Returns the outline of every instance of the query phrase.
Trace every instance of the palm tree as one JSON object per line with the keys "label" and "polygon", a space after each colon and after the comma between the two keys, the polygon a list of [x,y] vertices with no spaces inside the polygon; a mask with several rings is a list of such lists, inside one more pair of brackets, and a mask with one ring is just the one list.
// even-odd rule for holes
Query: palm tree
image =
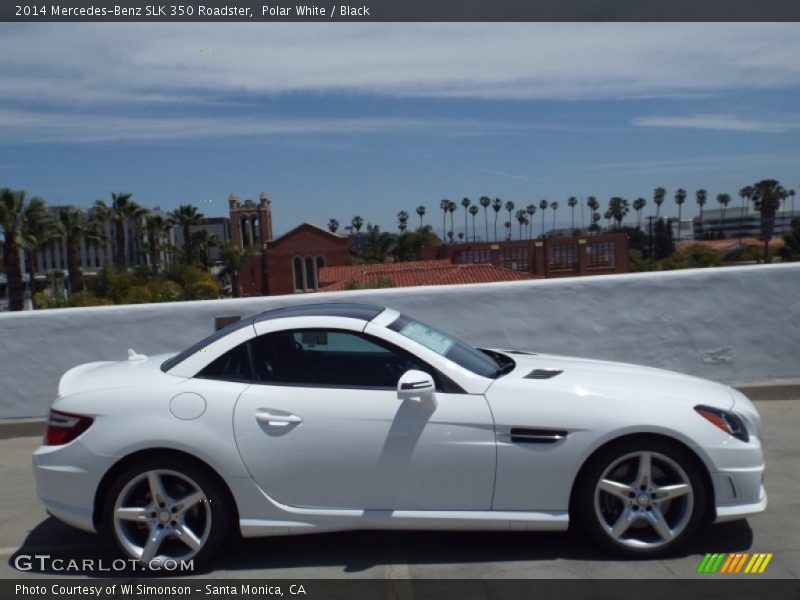
{"label": "palm tree", "polygon": [[731,202],[731,196],[726,193],[721,193],[717,195],[717,201],[722,207],[722,214],[720,232],[722,236],[723,234],[725,223],[725,214],[727,205]]}
{"label": "palm tree", "polygon": [[791,201],[791,207],[792,205],[791,212],[791,216],[793,220],[795,209],[794,211],[794,206],[795,190],[791,188],[788,192],[788,195]]}
{"label": "palm tree", "polygon": [[206,269],[210,269],[210,250],[215,247],[219,247],[219,238],[205,229],[200,229],[191,233],[192,241],[192,247],[196,257],[202,266]]}
{"label": "palm tree", "polygon": [[416,213],[419,217],[420,221],[420,229],[424,228],[423,227],[423,218],[426,212],[426,207],[422,205],[421,205],[416,208]]}
{"label": "palm tree", "polygon": [[473,243],[476,243],[477,239],[476,238],[476,229],[475,218],[479,211],[478,205],[473,205],[469,207],[469,212],[472,217],[473,233]]}
{"label": "palm tree", "polygon": [[10,311],[23,311],[25,299],[23,276],[21,265],[21,254],[25,249],[31,233],[28,229],[37,218],[44,219],[46,212],[43,201],[35,197],[26,203],[26,193],[21,190],[13,190],[3,187],[0,191],[0,227],[4,233],[3,246],[3,253],[7,283],[7,291]]}
{"label": "palm tree", "polygon": [[659,218],[660,214],[660,208],[665,200],[666,196],[666,189],[662,187],[657,187],[654,191],[653,199],[656,206],[656,222]]}
{"label": "palm tree", "polygon": [[356,234],[355,238],[359,238],[360,231],[364,224],[364,219],[359,215],[355,215],[351,220],[351,225]]}
{"label": "palm tree", "polygon": [[98,245],[104,237],[99,228],[99,223],[94,220],[84,221],[82,211],[72,207],[60,207],[57,212],[60,235],[64,242],[66,250],[66,263],[68,274],[68,285],[70,293],[74,293],[83,289],[83,278],[80,266],[80,240],[85,238],[87,245]]}
{"label": "palm tree", "polygon": [[617,229],[619,229],[624,218],[629,212],[629,204],[628,200],[620,197],[612,197],[609,202],[609,210],[611,211],[613,219],[615,220]]}
{"label": "palm tree", "polygon": [[203,224],[204,215],[198,211],[197,207],[189,204],[182,204],[175,210],[169,213],[169,216],[176,224],[181,226],[182,230],[184,246],[184,260],[187,265],[193,264],[194,256],[193,240],[190,231],[190,227]]}
{"label": "palm tree", "polygon": [[96,200],[95,205],[95,212],[100,219],[112,221],[114,228],[114,263],[120,267],[126,267],[126,236],[125,225],[128,219],[140,219],[144,214],[144,209],[132,200],[132,193],[112,193],[112,201],[109,206],[102,200]]}
{"label": "palm tree", "polygon": [[468,210],[471,204],[471,202],[469,198],[464,197],[461,202],[462,207],[464,208],[465,222],[465,229],[464,227],[465,235],[468,230],[468,223],[467,225],[468,217]]}
{"label": "palm tree", "polygon": [[172,222],[160,215],[150,215],[145,218],[145,223],[144,227],[147,234],[151,268],[155,276],[161,271],[161,261],[162,239],[163,235],[168,233],[172,226]]}
{"label": "palm tree", "polygon": [[539,204],[539,208],[542,210],[542,238],[545,234],[545,216],[546,216],[545,212],[549,205],[548,201],[546,199],[542,199]]}
{"label": "palm tree", "polygon": [[[62,237],[62,231],[56,215],[48,209],[44,199],[33,197],[23,209],[22,218],[22,248],[25,252],[28,274],[28,288],[31,299],[35,290],[36,258],[40,251],[58,243]],[[61,279],[63,282],[63,273]]]}
{"label": "palm tree", "polygon": [[593,230],[596,234],[599,230],[599,225],[596,225],[600,218],[595,218],[600,205],[595,196],[589,196],[587,199],[587,205],[590,209],[591,213],[591,220],[592,222],[590,228],[594,226]]}
{"label": "palm tree", "polygon": [[528,230],[528,238],[532,239],[533,235],[532,231],[533,227],[533,216],[536,211],[536,207],[534,204],[530,204],[525,207],[525,211],[528,216],[528,221],[529,225]]}
{"label": "palm tree", "polygon": [[328,224],[328,228],[330,232],[336,234],[340,226],[340,224],[338,220],[334,218],[330,218]]}
{"label": "palm tree", "polygon": [[454,228],[454,213],[457,209],[457,205],[455,201],[450,201],[448,205],[448,212],[450,215],[450,231],[449,236],[452,242]]}
{"label": "palm tree", "polygon": [[495,214],[494,227],[494,240],[498,241],[497,227],[497,223],[499,212],[502,210],[503,206],[501,199],[495,198],[492,202],[491,206]]}
{"label": "palm tree", "polygon": [[221,257],[223,268],[220,275],[228,275],[231,279],[231,285],[232,295],[235,299],[241,296],[240,274],[242,269],[246,266],[253,252],[252,247],[241,248],[231,241],[227,241],[222,248]]}
{"label": "palm tree", "polygon": [[575,217],[574,219],[575,206],[577,205],[578,201],[576,197],[573,196],[568,198],[567,204],[571,209],[571,235],[575,230]]}
{"label": "palm tree", "polygon": [[399,211],[397,216],[398,220],[398,228],[402,234],[405,232],[407,228],[409,217],[409,212],[402,210]]}
{"label": "palm tree", "polygon": [[508,239],[512,238],[511,237],[511,231],[512,213],[515,208],[515,203],[509,200],[505,203],[504,207],[508,214],[508,224],[509,222],[508,229],[509,229],[508,234]]}
{"label": "palm tree", "polygon": [[553,211],[553,218],[551,232],[555,231],[555,226],[556,212],[559,206],[558,201],[553,201],[550,207]]}
{"label": "palm tree", "polygon": [[491,204],[491,199],[487,196],[482,196],[479,200],[479,204],[483,207],[484,211],[485,221],[485,235],[486,233],[485,241],[487,242],[489,241],[488,218],[488,209]]}
{"label": "palm tree", "polygon": [[511,238],[511,221],[505,221],[504,224],[505,229],[506,227],[507,232],[506,236],[506,240],[510,240]]}
{"label": "palm tree", "polygon": [[442,199],[440,203],[440,208],[443,212],[443,235],[442,239],[443,241],[447,238],[446,223],[446,217],[449,209],[450,201],[449,199]]}
{"label": "palm tree", "polygon": [[704,206],[706,202],[707,198],[707,191],[704,189],[697,189],[696,192],[696,202],[700,208],[699,215],[699,229],[701,237],[703,233],[703,214]]}
{"label": "palm tree", "polygon": [[740,223],[739,232],[739,238],[740,244],[742,239],[745,221],[746,207],[746,201],[749,201],[752,197],[754,190],[753,186],[748,186],[743,187],[738,191],[742,201],[741,204]]}
{"label": "palm tree", "polygon": [[781,186],[777,180],[767,179],[760,181],[753,186],[752,200],[755,208],[761,215],[761,229],[762,239],[764,243],[764,262],[768,262],[769,258],[769,243],[773,235],[775,220],[775,215],[780,206],[782,201],[788,196],[788,192]]}
{"label": "palm tree", "polygon": [[687,196],[687,192],[683,189],[679,188],[675,193],[674,199],[677,205],[679,210],[678,219],[678,240],[682,239],[681,238],[682,225],[681,218],[682,210],[682,206]]}
{"label": "palm tree", "polygon": [[646,206],[646,200],[641,197],[636,199],[633,203],[633,207],[637,214],[637,229],[641,230],[641,213],[642,209]]}
{"label": "palm tree", "polygon": [[597,234],[598,234],[601,228],[598,223],[601,218],[600,213],[593,211],[592,213],[591,220],[592,222],[589,229]]}
{"label": "palm tree", "polygon": [[527,223],[528,221],[525,210],[519,210],[515,213],[515,217],[519,224],[519,239],[522,239],[523,234],[522,233],[522,229],[523,225]]}

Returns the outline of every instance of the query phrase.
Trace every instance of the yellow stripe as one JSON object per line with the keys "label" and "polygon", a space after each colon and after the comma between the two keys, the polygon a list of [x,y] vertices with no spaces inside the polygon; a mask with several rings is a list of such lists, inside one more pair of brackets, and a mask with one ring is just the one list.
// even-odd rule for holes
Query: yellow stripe
{"label": "yellow stripe", "polygon": [[747,559],[749,555],[748,553],[743,553],[736,567],[735,573],[739,573],[744,565],[744,564]]}
{"label": "yellow stripe", "polygon": [[750,560],[745,568],[744,573],[748,574],[749,573],[750,573],[753,566],[758,559],[760,555],[758,553],[754,554],[753,553],[751,560]]}
{"label": "yellow stripe", "polygon": [[728,557],[722,567],[720,571],[720,573],[724,573],[728,572],[729,565],[730,566],[733,562],[735,557],[739,556],[735,554],[729,554]]}
{"label": "yellow stripe", "polygon": [[773,553],[768,553],[765,558],[764,562],[762,563],[760,568],[759,573],[763,573],[771,560],[773,556]]}
{"label": "yellow stripe", "polygon": [[759,553],[761,554],[757,554],[758,558],[751,568],[751,573],[758,573],[758,569],[759,569],[761,564],[766,556],[767,555],[763,553]]}

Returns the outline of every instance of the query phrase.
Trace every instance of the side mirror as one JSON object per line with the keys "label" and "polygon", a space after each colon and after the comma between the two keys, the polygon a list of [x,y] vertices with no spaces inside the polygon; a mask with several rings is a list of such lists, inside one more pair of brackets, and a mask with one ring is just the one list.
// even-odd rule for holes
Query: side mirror
{"label": "side mirror", "polygon": [[414,370],[409,370],[402,375],[398,382],[397,395],[398,399],[405,400],[427,401],[435,404],[435,384],[431,375],[425,372]]}

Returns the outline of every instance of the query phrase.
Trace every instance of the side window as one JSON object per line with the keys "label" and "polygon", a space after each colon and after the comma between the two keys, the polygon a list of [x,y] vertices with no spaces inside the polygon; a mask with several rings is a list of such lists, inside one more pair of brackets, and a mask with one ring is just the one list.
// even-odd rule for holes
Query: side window
{"label": "side window", "polygon": [[250,382],[253,380],[248,349],[248,343],[243,343],[227,352],[205,367],[197,376],[199,378],[240,382]]}
{"label": "side window", "polygon": [[401,375],[410,368],[431,372],[431,368],[409,354],[374,339],[354,332],[335,330],[311,329],[279,332],[263,335],[253,341],[253,350],[257,381],[267,384],[343,387],[348,388],[380,388],[395,389]]}

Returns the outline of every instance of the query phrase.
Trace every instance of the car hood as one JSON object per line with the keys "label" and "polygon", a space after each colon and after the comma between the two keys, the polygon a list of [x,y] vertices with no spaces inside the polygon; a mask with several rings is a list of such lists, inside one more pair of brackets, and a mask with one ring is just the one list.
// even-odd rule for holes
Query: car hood
{"label": "car hood", "polygon": [[139,355],[135,358],[123,361],[104,361],[81,364],[67,371],[60,380],[58,390],[59,397],[97,390],[136,387],[140,387],[161,378],[169,378],[177,380],[184,380],[176,376],[163,373],[160,368],[161,364],[173,354],[146,356]]}
{"label": "car hood", "polygon": [[516,363],[514,370],[496,380],[492,387],[493,391],[506,386],[518,387],[525,385],[542,390],[549,389],[581,396],[595,396],[599,398],[629,399],[648,402],[661,400],[710,405],[726,410],[731,409],[734,404],[734,396],[727,386],[707,380],[671,371],[631,364],[546,354],[519,353],[505,350],[497,350],[512,358]]}

